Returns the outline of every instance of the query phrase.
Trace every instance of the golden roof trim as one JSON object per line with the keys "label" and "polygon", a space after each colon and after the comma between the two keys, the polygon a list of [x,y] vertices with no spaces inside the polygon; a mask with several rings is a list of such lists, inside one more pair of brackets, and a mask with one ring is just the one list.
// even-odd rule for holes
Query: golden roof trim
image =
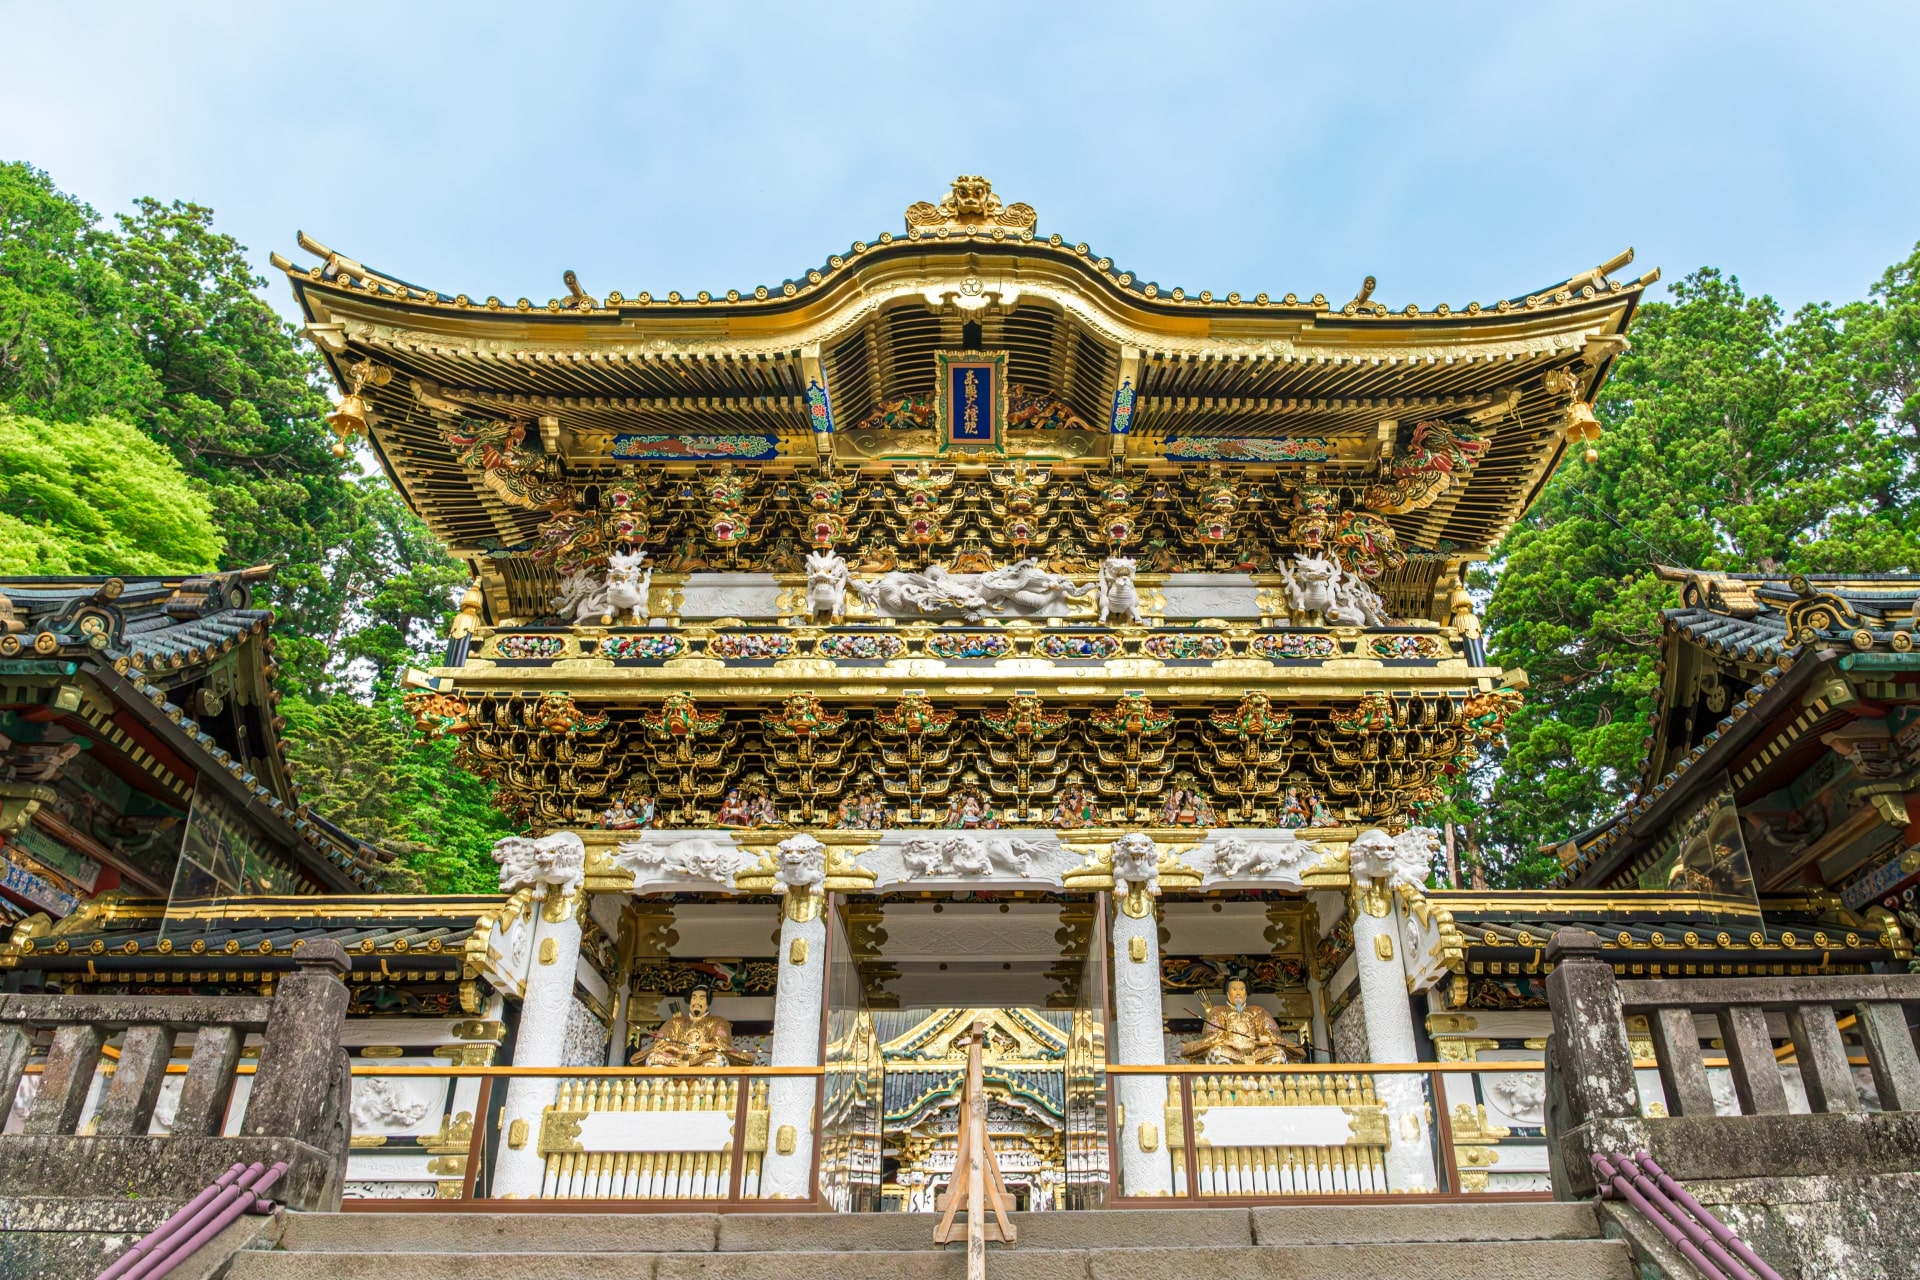
{"label": "golden roof trim", "polygon": [[900,247],[957,243],[1054,256],[1088,272],[1129,301],[1158,311],[1268,311],[1369,322],[1395,318],[1433,320],[1536,313],[1645,289],[1660,277],[1657,269],[1629,283],[1611,277],[1634,260],[1633,249],[1545,289],[1497,301],[1489,308],[1480,304],[1389,307],[1373,299],[1373,279],[1345,305],[1333,305],[1323,292],[1304,300],[1291,291],[1276,301],[1270,293],[1194,291],[1141,280],[1081,242],[1069,246],[1062,234],[1038,235],[1036,212],[1023,202],[1005,206],[984,177],[962,174],[938,204],[917,201],[906,210],[904,236],[885,230],[872,240],[855,240],[845,253],[830,254],[823,268],[812,268],[776,286],[758,285],[748,289],[669,291],[662,300],[643,290],[630,299],[617,290],[598,301],[583,289],[572,271],[564,272],[567,294],[541,303],[522,297],[509,304],[495,295],[478,304],[469,296],[416,288],[339,254],[300,232],[296,238],[303,249],[323,259],[321,265],[303,269],[276,252],[270,260],[301,288],[317,286],[341,298],[354,295],[436,310],[508,316],[609,317],[637,309],[693,307],[709,311],[753,313],[783,307],[816,294],[850,272],[870,254],[891,252]]}

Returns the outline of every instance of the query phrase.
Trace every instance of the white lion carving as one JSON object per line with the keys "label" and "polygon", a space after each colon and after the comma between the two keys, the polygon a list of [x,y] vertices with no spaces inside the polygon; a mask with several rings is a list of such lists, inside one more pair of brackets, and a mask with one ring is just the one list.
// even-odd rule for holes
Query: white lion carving
{"label": "white lion carving", "polygon": [[1377,827],[1359,833],[1348,849],[1350,872],[1356,882],[1364,886],[1379,884],[1390,888],[1405,885],[1419,887],[1425,884],[1439,846],[1439,834],[1432,828],[1416,827],[1408,829],[1395,838]]}
{"label": "white lion carving", "polygon": [[902,861],[911,876],[925,877],[939,875],[945,868],[945,857],[939,841],[929,837],[916,837],[906,842],[902,849]]}
{"label": "white lion carving", "polygon": [[753,862],[749,856],[733,847],[728,841],[701,837],[694,837],[667,843],[635,838],[621,843],[612,859],[613,864],[642,878],[670,874],[677,874],[718,883],[732,890],[736,873]]}
{"label": "white lion carving", "polygon": [[500,887],[504,892],[532,887],[536,897],[545,897],[550,888],[558,888],[562,897],[576,892],[584,883],[585,847],[579,835],[569,831],[560,831],[538,838],[511,836],[497,842],[492,852],[493,859],[500,864]]}
{"label": "white lion carving", "polygon": [[849,568],[845,560],[830,548],[826,551],[810,553],[806,559],[807,581],[807,605],[809,618],[815,621],[837,619],[845,613],[845,595],[850,582]]}
{"label": "white lion carving", "polygon": [[1255,877],[1289,873],[1306,862],[1326,853],[1322,846],[1300,839],[1288,832],[1285,839],[1257,842],[1230,838],[1216,847],[1213,865],[1214,874],[1223,878]]}
{"label": "white lion carving", "polygon": [[1160,890],[1158,871],[1159,856],[1156,842],[1144,832],[1133,832],[1120,837],[1112,845],[1112,867],[1116,892],[1129,893],[1143,888],[1149,896],[1159,896]]}
{"label": "white lion carving", "polygon": [[783,893],[811,894],[824,890],[826,875],[826,848],[820,841],[811,835],[800,833],[781,841],[775,852],[775,883]]}
{"label": "white lion carving", "polygon": [[1032,877],[1035,857],[1047,852],[1048,846],[1041,842],[1005,836],[994,836],[974,833],[944,837],[916,836],[902,846],[902,861],[911,877],[921,878],[948,875],[962,877],[988,877],[994,875],[998,866],[1010,869],[1022,878]]}
{"label": "white lion carving", "polygon": [[652,571],[651,567],[642,568],[646,556],[642,550],[627,555],[616,551],[609,554],[605,588],[605,610],[602,616],[608,619],[623,614],[630,615],[634,624],[644,624],[647,620],[646,611]]}
{"label": "white lion carving", "polygon": [[1132,558],[1112,556],[1102,562],[1098,584],[1100,611],[1098,621],[1103,624],[1113,621],[1138,622],[1138,596],[1134,578],[1135,562]]}

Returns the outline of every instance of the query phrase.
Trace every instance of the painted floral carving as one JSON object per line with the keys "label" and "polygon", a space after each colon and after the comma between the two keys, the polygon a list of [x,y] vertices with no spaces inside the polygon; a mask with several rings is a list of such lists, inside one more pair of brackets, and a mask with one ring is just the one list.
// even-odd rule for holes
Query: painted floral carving
{"label": "painted floral carving", "polygon": [[614,660],[664,660],[677,656],[686,651],[686,642],[678,636],[664,635],[609,635],[599,642],[599,655]]}
{"label": "painted floral carving", "polygon": [[565,636],[549,634],[530,634],[516,633],[498,636],[494,643],[495,652],[498,657],[513,660],[536,660],[557,658],[565,655],[568,650],[568,640]]}
{"label": "painted floral carving", "polygon": [[766,633],[724,633],[713,637],[708,641],[706,651],[709,656],[734,660],[772,660],[791,656],[795,647],[792,638],[786,634]]}
{"label": "painted floral carving", "polygon": [[1446,646],[1436,637],[1416,634],[1401,634],[1371,637],[1367,642],[1367,652],[1376,657],[1389,660],[1431,659],[1446,656]]}
{"label": "painted floral carving", "polygon": [[1148,637],[1143,643],[1143,651],[1151,656],[1165,660],[1186,661],[1215,659],[1226,656],[1230,648],[1225,637],[1215,634],[1162,634]]}
{"label": "painted floral carving", "polygon": [[1250,644],[1251,652],[1277,661],[1326,659],[1339,655],[1339,644],[1330,636],[1307,633],[1287,632],[1264,634],[1256,637]]}
{"label": "painted floral carving", "polygon": [[1100,661],[1117,655],[1121,648],[1119,638],[1109,635],[1048,634],[1034,643],[1035,655],[1058,660],[1077,660]]}
{"label": "painted floral carving", "polygon": [[874,661],[891,659],[904,651],[905,644],[899,637],[885,634],[852,634],[841,633],[824,636],[816,643],[816,652],[821,656],[843,661]]}
{"label": "painted floral carving", "polygon": [[1007,636],[995,633],[965,632],[943,632],[931,636],[926,643],[926,652],[932,656],[956,660],[981,660],[1006,656],[1012,652],[1012,644]]}

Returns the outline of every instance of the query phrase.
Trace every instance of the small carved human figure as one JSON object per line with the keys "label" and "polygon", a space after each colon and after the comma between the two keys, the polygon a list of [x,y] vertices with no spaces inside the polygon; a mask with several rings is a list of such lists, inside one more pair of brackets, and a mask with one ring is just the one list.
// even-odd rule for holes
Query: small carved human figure
{"label": "small carved human figure", "polygon": [[1245,983],[1235,978],[1226,985],[1226,1003],[1207,1007],[1204,1032],[1200,1039],[1184,1042],[1180,1047],[1181,1056],[1191,1061],[1228,1065],[1266,1065],[1304,1060],[1305,1052],[1297,1039],[1287,1040],[1273,1016],[1264,1009],[1248,1003]]}
{"label": "small carved human figure", "polygon": [[734,1050],[732,1040],[732,1023],[709,1012],[710,992],[705,988],[695,988],[689,995],[687,1009],[672,1015],[654,1034],[650,1047],[642,1053],[635,1053],[629,1064],[653,1067],[722,1067],[749,1064],[753,1055]]}
{"label": "small carved human figure", "polygon": [[1076,774],[1068,780],[1054,811],[1052,825],[1057,829],[1073,829],[1093,826],[1098,823],[1093,796]]}
{"label": "small carved human figure", "polygon": [[1164,826],[1211,827],[1218,821],[1209,801],[1197,788],[1177,784],[1172,790],[1162,808],[1158,823]]}

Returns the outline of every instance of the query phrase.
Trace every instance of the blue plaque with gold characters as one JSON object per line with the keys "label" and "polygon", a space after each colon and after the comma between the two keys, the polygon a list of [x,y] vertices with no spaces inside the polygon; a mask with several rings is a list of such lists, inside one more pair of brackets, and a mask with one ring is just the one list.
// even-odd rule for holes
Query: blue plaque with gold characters
{"label": "blue plaque with gold characters", "polygon": [[940,450],[976,450],[1004,454],[1004,429],[1008,412],[1007,352],[936,352],[936,427]]}

